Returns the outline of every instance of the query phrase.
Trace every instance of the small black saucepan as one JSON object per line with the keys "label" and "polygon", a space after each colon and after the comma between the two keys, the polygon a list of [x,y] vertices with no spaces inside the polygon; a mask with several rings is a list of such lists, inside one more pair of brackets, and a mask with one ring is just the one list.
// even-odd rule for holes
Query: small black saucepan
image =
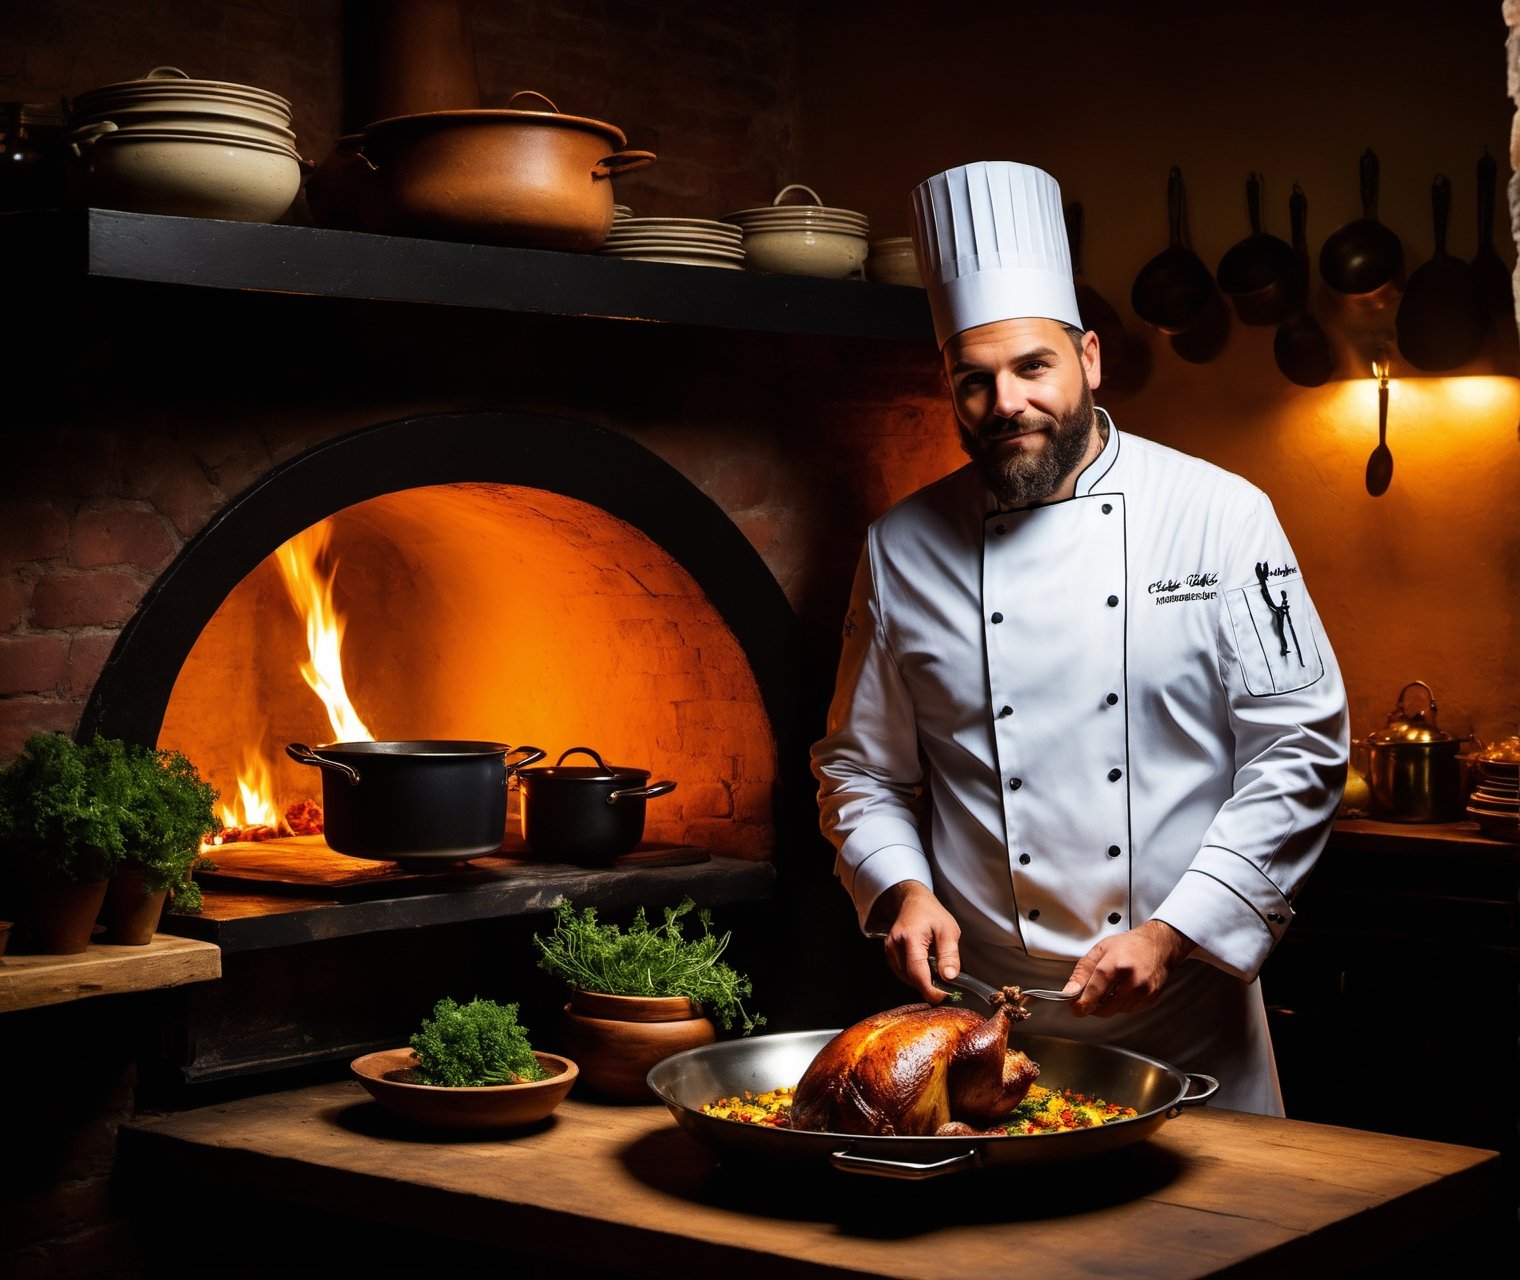
{"label": "small black saucepan", "polygon": [[545,756],[541,748],[471,740],[404,740],[333,743],[313,748],[300,743],[287,744],[286,753],[294,760],[323,770],[324,838],[334,851],[351,856],[421,865],[463,861],[497,852],[505,841],[507,785],[514,770]]}
{"label": "small black saucepan", "polygon": [[[597,752],[587,747],[575,747],[563,752],[555,766],[517,770],[523,839],[530,848],[543,855],[578,864],[600,865],[633,850],[643,837],[646,799],[673,792],[677,783],[667,780],[649,783],[649,770],[605,764]],[[595,766],[566,766],[564,760],[578,754],[590,756]]]}

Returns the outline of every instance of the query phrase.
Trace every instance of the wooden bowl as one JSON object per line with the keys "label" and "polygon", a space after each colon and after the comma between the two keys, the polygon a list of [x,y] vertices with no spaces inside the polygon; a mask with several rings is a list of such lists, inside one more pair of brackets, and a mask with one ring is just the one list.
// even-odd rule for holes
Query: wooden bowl
{"label": "wooden bowl", "polygon": [[410,1046],[371,1053],[353,1060],[351,1068],[363,1086],[378,1103],[397,1114],[418,1123],[449,1128],[501,1129],[525,1126],[546,1118],[569,1092],[579,1073],[576,1063],[558,1055],[534,1051],[541,1068],[552,1073],[546,1080],[510,1085],[474,1087],[450,1087],[425,1085],[410,1078],[418,1061]]}

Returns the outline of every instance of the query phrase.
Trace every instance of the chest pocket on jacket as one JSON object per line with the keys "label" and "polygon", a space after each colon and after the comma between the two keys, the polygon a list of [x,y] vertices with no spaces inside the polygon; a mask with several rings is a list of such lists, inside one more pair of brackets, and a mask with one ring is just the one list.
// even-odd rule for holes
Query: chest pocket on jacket
{"label": "chest pocket on jacket", "polygon": [[1265,590],[1256,586],[1231,590],[1226,598],[1245,687],[1252,696],[1268,696],[1290,692],[1312,685],[1324,675],[1324,661],[1319,651],[1307,594],[1302,578],[1273,581]]}

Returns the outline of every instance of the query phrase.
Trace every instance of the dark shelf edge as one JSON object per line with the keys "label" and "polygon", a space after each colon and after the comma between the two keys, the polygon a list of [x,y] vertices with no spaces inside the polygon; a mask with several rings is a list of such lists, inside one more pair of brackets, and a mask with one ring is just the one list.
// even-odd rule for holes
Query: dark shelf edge
{"label": "dark shelf edge", "polygon": [[[291,946],[390,931],[504,918],[550,911],[562,897],[606,912],[645,904],[652,908],[675,904],[687,893],[701,906],[766,900],[775,894],[776,870],[772,862],[713,857],[709,862],[664,868],[587,869],[561,864],[518,868],[502,879],[432,891],[354,901],[205,889],[206,915],[165,915],[160,931],[215,943],[227,954]],[[233,899],[258,898],[265,909],[259,914],[216,916],[218,904]]]}
{"label": "dark shelf edge", "polygon": [[91,277],[214,289],[429,304],[501,311],[632,320],[730,329],[911,341],[932,340],[932,327],[924,291],[901,286],[637,261],[590,254],[471,244],[341,230],[88,209],[0,213],[0,237],[48,257],[55,266]]}

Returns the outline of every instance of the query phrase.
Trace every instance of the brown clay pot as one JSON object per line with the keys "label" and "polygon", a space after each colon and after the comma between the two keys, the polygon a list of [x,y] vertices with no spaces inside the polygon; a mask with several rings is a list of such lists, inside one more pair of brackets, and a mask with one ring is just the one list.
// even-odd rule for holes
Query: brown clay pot
{"label": "brown clay pot", "polygon": [[564,1009],[561,1027],[562,1051],[578,1064],[583,1085],[607,1097],[627,1101],[656,1101],[646,1081],[647,1072],[658,1062],[675,1053],[716,1041],[716,1027],[686,997],[628,997],[575,990]]}
{"label": "brown clay pot", "polygon": [[70,882],[35,884],[30,889],[30,932],[35,949],[44,954],[76,954],[87,950],[108,888],[108,880],[77,883]]}
{"label": "brown clay pot", "polygon": [[530,95],[548,109],[493,109],[441,111],[391,118],[368,125],[355,152],[371,170],[364,176],[347,166],[349,201],[370,231],[535,248],[590,252],[604,243],[613,221],[612,177],[647,167],[656,157],[649,151],[622,151],[627,137],[611,124],[560,113],[549,100],[525,90],[513,96],[513,103]]}
{"label": "brown clay pot", "polygon": [[152,892],[145,888],[145,872],[139,867],[124,867],[115,872],[109,882],[104,905],[103,921],[106,927],[104,942],[121,945],[145,945],[151,942],[159,923],[167,896],[167,887]]}

